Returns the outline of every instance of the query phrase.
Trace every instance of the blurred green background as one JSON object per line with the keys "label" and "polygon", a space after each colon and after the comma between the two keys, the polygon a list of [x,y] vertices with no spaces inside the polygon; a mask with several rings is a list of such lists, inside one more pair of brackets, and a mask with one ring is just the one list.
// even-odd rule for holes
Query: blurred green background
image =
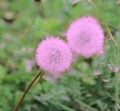
{"label": "blurred green background", "polygon": [[[25,88],[39,70],[35,62],[35,50],[39,42],[47,36],[51,35],[60,37],[65,40],[65,32],[69,26],[72,21],[83,16],[87,15],[91,15],[97,18],[101,24],[104,30],[105,34],[105,42],[104,47],[105,51],[102,56],[97,56],[87,59],[81,57],[76,61],[72,64],[71,68],[62,75],[61,78],[51,82],[51,78],[46,75],[41,82],[37,84],[30,90],[22,104],[19,111],[115,111],[115,97],[116,83],[116,78],[115,74],[118,73],[118,79],[120,80],[119,74],[118,70],[120,66],[120,54],[119,52],[111,40],[109,32],[110,31],[118,45],[119,50],[120,34],[120,0],[92,0],[96,4],[97,10],[89,0],[0,0],[0,111],[13,111],[14,107],[18,101]],[[117,101],[117,109],[120,110],[120,101]]]}

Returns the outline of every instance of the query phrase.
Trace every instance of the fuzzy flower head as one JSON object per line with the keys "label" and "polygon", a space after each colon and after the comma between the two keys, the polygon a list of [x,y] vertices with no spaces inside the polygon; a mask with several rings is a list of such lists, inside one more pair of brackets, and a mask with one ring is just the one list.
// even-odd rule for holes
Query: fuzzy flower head
{"label": "fuzzy flower head", "polygon": [[93,56],[94,54],[98,54],[98,55],[103,53],[103,49],[104,37],[104,33],[102,28],[96,19],[90,16],[87,16],[83,17],[74,21],[70,26],[69,29],[68,29],[66,34],[69,46],[70,46],[73,51],[74,52],[78,54],[87,58]]}
{"label": "fuzzy flower head", "polygon": [[72,54],[68,46],[65,42],[58,38],[56,38],[50,37],[46,39],[41,42],[38,46],[36,50],[36,61],[39,67],[48,72],[54,75],[54,76],[58,76],[53,74],[57,74],[64,71],[69,68],[72,61]]}

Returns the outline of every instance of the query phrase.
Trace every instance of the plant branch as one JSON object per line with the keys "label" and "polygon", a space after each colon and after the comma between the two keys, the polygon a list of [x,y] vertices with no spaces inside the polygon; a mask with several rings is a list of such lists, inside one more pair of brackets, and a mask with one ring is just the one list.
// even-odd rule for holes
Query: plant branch
{"label": "plant branch", "polygon": [[33,85],[36,80],[40,77],[40,81],[45,73],[43,70],[41,70],[30,83],[23,93],[23,94],[15,107],[13,111],[18,111],[18,110],[24,99],[26,95],[30,89]]}

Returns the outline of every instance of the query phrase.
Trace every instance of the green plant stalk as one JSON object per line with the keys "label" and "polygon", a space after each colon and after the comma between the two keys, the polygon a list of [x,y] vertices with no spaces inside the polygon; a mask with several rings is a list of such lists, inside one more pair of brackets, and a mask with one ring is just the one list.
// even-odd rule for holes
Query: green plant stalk
{"label": "green plant stalk", "polygon": [[85,103],[79,100],[76,100],[76,102],[77,102],[82,106],[90,110],[91,111],[99,111],[97,109],[93,108]]}
{"label": "green plant stalk", "polygon": [[[27,93],[28,93],[28,92],[31,88],[33,86],[34,82],[39,78],[40,81],[45,73],[42,69],[35,77],[30,83],[23,93],[19,101],[18,102],[13,111],[18,111],[21,104],[21,105]],[[40,77],[40,78],[39,77]]]}
{"label": "green plant stalk", "polygon": [[33,84],[33,86],[34,86],[39,82],[41,81],[41,77],[46,74],[45,73],[44,71],[35,81]]}
{"label": "green plant stalk", "polygon": [[[118,44],[117,43],[112,35],[112,34],[106,22],[104,20],[103,22],[107,30],[109,36],[116,48],[118,48]],[[102,14],[98,8],[92,0],[87,0],[97,11],[99,16],[100,15]],[[103,19],[102,18],[102,20],[103,20]]]}
{"label": "green plant stalk", "polygon": [[119,84],[118,77],[118,73],[115,73],[115,111],[118,111],[118,107],[119,95]]}

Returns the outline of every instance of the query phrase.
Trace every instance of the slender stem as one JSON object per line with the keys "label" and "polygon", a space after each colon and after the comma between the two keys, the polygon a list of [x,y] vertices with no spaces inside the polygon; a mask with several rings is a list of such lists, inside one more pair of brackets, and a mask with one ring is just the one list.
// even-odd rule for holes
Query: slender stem
{"label": "slender stem", "polygon": [[[117,43],[112,35],[112,34],[109,28],[107,23],[104,21],[103,22],[106,28],[110,38],[111,38],[112,41],[116,48],[118,48],[118,44]],[[92,0],[87,0],[97,11],[100,16],[102,14],[98,8]],[[103,20],[103,19],[102,18],[102,20]]]}
{"label": "slender stem", "polygon": [[37,78],[33,84],[34,87],[39,81],[40,83],[41,78],[41,76],[42,78],[45,73],[44,70],[38,78]]}
{"label": "slender stem", "polygon": [[41,80],[45,72],[42,70],[41,70],[30,83],[23,93],[23,94],[17,104],[14,109],[14,111],[18,111],[18,110],[24,99],[26,95],[30,89],[33,85],[34,83],[37,79],[37,77],[38,79],[40,75],[40,80]]}
{"label": "slender stem", "polygon": [[118,111],[118,107],[119,95],[119,86],[118,77],[118,73],[115,73],[115,80],[116,78],[115,85],[115,111]]}
{"label": "slender stem", "polygon": [[113,36],[107,24],[108,23],[104,23],[106,27],[107,31],[109,35],[109,36],[114,44],[117,49],[118,47],[118,45]]}

